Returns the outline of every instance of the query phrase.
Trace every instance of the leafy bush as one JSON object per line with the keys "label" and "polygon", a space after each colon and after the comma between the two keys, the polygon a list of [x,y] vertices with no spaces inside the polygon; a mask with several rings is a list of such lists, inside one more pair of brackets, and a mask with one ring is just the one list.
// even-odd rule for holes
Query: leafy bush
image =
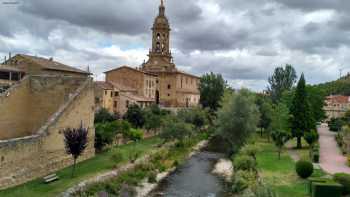
{"label": "leafy bush", "polygon": [[343,185],[343,194],[350,194],[350,176],[349,174],[341,173],[335,173],[333,177],[334,181],[335,181],[340,184]]}
{"label": "leafy bush", "polygon": [[166,141],[178,140],[181,141],[188,137],[192,135],[193,127],[191,124],[186,123],[183,121],[177,118],[172,116],[168,116],[162,128],[162,133],[161,131],[160,137]]}
{"label": "leafy bush", "polygon": [[342,128],[346,123],[343,119],[339,118],[333,118],[329,121],[328,126],[329,124],[329,129],[332,131],[337,132],[341,130]]}
{"label": "leafy bush", "polygon": [[231,189],[232,192],[237,193],[241,193],[249,187],[254,187],[255,184],[256,186],[256,182],[257,176],[256,178],[256,173],[249,171],[237,170],[239,171],[236,171],[232,178]]}
{"label": "leafy bush", "polygon": [[247,155],[239,155],[235,157],[233,162],[234,164],[234,168],[237,172],[237,170],[241,170],[256,171],[257,164],[255,160],[251,157]]}
{"label": "leafy bush", "polygon": [[124,160],[124,156],[121,152],[117,152],[113,154],[112,153],[111,160],[115,163],[119,163],[123,161]]}
{"label": "leafy bush", "polygon": [[157,173],[154,171],[153,171],[149,173],[148,178],[148,182],[151,183],[156,183],[157,181]]}
{"label": "leafy bush", "polygon": [[115,137],[117,133],[116,132],[114,126],[110,123],[99,123],[95,125],[95,147],[97,151],[98,151],[102,150],[104,146],[112,144]]}
{"label": "leafy bush", "polygon": [[207,122],[208,124],[208,112],[198,107],[194,107],[196,108],[184,109],[180,110],[177,114],[178,118],[182,119],[183,121],[187,123],[192,124],[198,129],[202,128]]}
{"label": "leafy bush", "polygon": [[250,156],[255,159],[256,159],[256,155],[258,151],[258,147],[256,145],[252,144],[247,144],[249,145],[244,145],[246,146],[242,147],[240,151],[242,155],[246,155]]}
{"label": "leafy bush", "polygon": [[257,188],[255,193],[255,197],[277,197],[277,194],[273,191],[269,185],[261,184],[259,184]]}
{"label": "leafy bush", "polygon": [[319,149],[319,144],[315,144],[312,149],[312,160],[314,163],[318,163],[319,161],[320,156]]}
{"label": "leafy bush", "polygon": [[304,135],[305,142],[306,141],[309,145],[310,147],[317,141],[319,137],[318,133],[314,130],[313,130],[309,132],[306,132]]}
{"label": "leafy bush", "polygon": [[319,152],[313,152],[312,157],[312,161],[315,163],[319,163],[319,160],[320,156]]}
{"label": "leafy bush", "polygon": [[342,192],[342,187],[341,185],[337,183],[327,182],[323,183],[317,182],[313,182],[312,185],[312,197],[340,197]]}
{"label": "leafy bush", "polygon": [[140,151],[135,151],[129,154],[129,160],[133,163],[140,157],[141,153]]}
{"label": "leafy bush", "polygon": [[129,130],[125,133],[124,132],[124,137],[133,141],[138,141],[142,139],[143,139],[143,135],[144,135],[143,131],[139,129],[134,129],[132,128]]}
{"label": "leafy bush", "polygon": [[96,111],[95,118],[94,122],[97,123],[102,123],[111,122],[117,119],[117,117],[109,112],[107,109],[104,108],[100,109],[97,113]]}
{"label": "leafy bush", "polygon": [[296,171],[299,176],[300,177],[304,179],[307,178],[312,175],[314,168],[313,170],[313,166],[311,162],[307,161],[306,161],[301,160],[296,163]]}
{"label": "leafy bush", "polygon": [[336,134],[335,139],[339,147],[342,147],[343,145],[343,134],[340,132]]}
{"label": "leafy bush", "polygon": [[127,111],[124,116],[124,119],[131,123],[133,126],[134,127],[138,128],[142,128],[145,123],[145,113],[141,107],[135,104],[129,106]]}

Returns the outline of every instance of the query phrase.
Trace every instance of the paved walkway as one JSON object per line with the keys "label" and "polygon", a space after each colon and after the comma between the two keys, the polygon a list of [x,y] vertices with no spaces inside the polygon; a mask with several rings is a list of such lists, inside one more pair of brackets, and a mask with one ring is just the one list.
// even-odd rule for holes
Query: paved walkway
{"label": "paved walkway", "polygon": [[335,134],[337,133],[331,132],[330,132],[327,125],[326,124],[322,124],[318,129],[319,134],[320,136],[319,140],[320,146],[320,165],[322,169],[328,173],[332,174],[341,172],[350,174],[350,167],[347,166],[347,158],[341,154],[341,151],[337,145],[336,141],[335,140]]}

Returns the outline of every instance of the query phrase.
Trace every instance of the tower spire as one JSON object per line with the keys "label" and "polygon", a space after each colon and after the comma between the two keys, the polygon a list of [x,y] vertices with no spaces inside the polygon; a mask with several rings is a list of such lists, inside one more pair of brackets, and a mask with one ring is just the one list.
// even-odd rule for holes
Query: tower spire
{"label": "tower spire", "polygon": [[159,16],[164,16],[165,15],[165,11],[164,0],[161,0],[161,5],[159,7]]}

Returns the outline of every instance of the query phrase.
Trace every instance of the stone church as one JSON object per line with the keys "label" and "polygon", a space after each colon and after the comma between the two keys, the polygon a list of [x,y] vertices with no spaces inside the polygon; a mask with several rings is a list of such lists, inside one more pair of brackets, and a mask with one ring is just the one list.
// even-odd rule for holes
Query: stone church
{"label": "stone church", "polygon": [[[126,110],[128,105],[132,103],[138,104],[142,106],[146,106],[152,103],[156,103],[163,107],[170,107],[172,108],[198,106],[200,95],[198,88],[200,79],[197,76],[178,70],[174,63],[170,47],[170,34],[171,30],[169,22],[165,14],[165,7],[162,0],[159,9],[159,15],[155,18],[152,30],[152,47],[148,55],[149,57],[148,61],[143,63],[141,67],[137,68],[133,68],[125,66],[105,72],[107,81],[95,83],[96,103],[98,106],[106,108],[111,112],[123,114]],[[128,89],[131,91],[124,91]],[[135,97],[134,99],[130,97]]]}

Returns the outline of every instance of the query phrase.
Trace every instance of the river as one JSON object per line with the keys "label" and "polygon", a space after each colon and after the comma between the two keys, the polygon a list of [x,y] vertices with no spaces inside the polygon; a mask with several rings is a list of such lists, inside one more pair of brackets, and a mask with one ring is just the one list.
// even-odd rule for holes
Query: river
{"label": "river", "polygon": [[200,152],[192,157],[183,164],[178,167],[175,171],[162,181],[160,182],[158,186],[149,196],[152,197],[157,197],[161,196],[170,197],[224,197],[224,184],[222,179],[211,173],[212,170],[217,160],[223,156],[222,154],[207,152]]}

